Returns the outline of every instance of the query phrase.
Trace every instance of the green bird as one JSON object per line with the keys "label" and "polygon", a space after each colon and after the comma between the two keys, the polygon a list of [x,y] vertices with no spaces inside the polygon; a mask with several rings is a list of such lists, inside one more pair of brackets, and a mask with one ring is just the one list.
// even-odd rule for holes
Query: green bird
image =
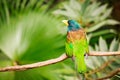
{"label": "green bird", "polygon": [[85,73],[87,70],[86,65],[84,60],[85,54],[86,56],[89,51],[88,46],[88,45],[86,37],[86,34],[84,30],[78,22],[74,20],[63,20],[63,21],[67,26],[67,36],[65,44],[65,47],[66,53],[69,57],[73,57],[74,59],[76,68],[79,73]]}

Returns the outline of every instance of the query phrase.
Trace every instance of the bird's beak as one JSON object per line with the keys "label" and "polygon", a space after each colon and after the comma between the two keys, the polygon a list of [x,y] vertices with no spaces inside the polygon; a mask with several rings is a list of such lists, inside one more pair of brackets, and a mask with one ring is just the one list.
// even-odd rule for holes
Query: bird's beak
{"label": "bird's beak", "polygon": [[68,20],[62,20],[62,22],[66,24],[68,27]]}

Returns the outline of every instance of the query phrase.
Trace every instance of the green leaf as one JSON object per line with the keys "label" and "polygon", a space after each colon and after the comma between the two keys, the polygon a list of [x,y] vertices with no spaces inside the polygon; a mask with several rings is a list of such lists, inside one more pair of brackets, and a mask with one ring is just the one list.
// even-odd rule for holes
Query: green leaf
{"label": "green leaf", "polygon": [[110,9],[106,9],[104,14],[102,14],[104,15],[100,17],[100,19],[101,21],[106,19],[111,13],[112,12],[112,8],[108,8]]}
{"label": "green leaf", "polygon": [[94,16],[98,16],[106,9],[107,5],[107,4],[101,6],[100,7],[95,9],[93,13],[91,14],[94,18]]}
{"label": "green leaf", "polygon": [[14,80],[14,72],[0,72],[0,80]]}
{"label": "green leaf", "polygon": [[87,7],[88,7],[88,6],[90,2],[90,0],[85,0],[83,4],[81,4],[82,8],[81,10],[82,12],[81,11],[82,15],[84,15],[85,12]]}
{"label": "green leaf", "polygon": [[118,33],[113,29],[108,29],[106,30],[102,30],[90,33],[89,36],[91,33],[92,37],[96,37],[101,35],[105,35],[106,33],[106,35],[111,33],[116,34]]}
{"label": "green leaf", "polygon": [[63,68],[61,68],[53,71],[56,73],[63,74],[70,75],[75,73],[75,70],[68,64],[62,63]]}
{"label": "green leaf", "polygon": [[120,44],[119,42],[119,46],[118,50],[120,50]]}
{"label": "green leaf", "polygon": [[108,49],[106,41],[101,37],[100,36],[99,41],[100,51],[108,51]]}
{"label": "green leaf", "polygon": [[117,51],[119,46],[119,42],[115,39],[113,39],[110,45],[109,51]]}
{"label": "green leaf", "polygon": [[100,67],[101,65],[101,63],[97,57],[94,57],[92,58],[95,68],[97,67]]}
{"label": "green leaf", "polygon": [[95,50],[98,51],[99,51],[99,47],[96,43],[95,45]]}
{"label": "green leaf", "polygon": [[93,47],[89,45],[89,49],[90,51],[94,51],[94,48]]}
{"label": "green leaf", "polygon": [[102,27],[104,27],[104,25],[111,25],[120,24],[119,22],[111,19],[103,21],[98,24],[95,25],[88,29],[87,28],[87,32],[91,32],[96,30]]}
{"label": "green leaf", "polygon": [[25,79],[30,80],[32,79],[33,80],[52,80],[56,79],[54,80],[59,80],[61,79],[57,76],[59,75],[57,75],[51,71],[53,70],[48,67],[43,67],[45,68],[31,69],[33,70],[21,71],[16,71],[14,75],[15,75],[14,80],[27,80]]}
{"label": "green leaf", "polygon": [[85,59],[85,62],[88,68],[89,67],[91,69],[95,69],[94,62],[93,61],[93,57],[89,57],[88,59]]}
{"label": "green leaf", "polygon": [[[21,60],[25,61],[26,60],[36,61],[49,59],[50,58],[56,57],[62,53],[63,51],[64,53],[64,37],[66,33],[66,31],[61,23],[63,22],[59,21],[55,20],[57,19],[53,19],[51,20],[52,17],[48,16],[47,14],[45,15],[37,13],[29,13],[31,14],[22,15],[21,18],[16,21],[16,18],[15,20],[13,19],[9,25],[6,25],[0,29],[0,48],[11,60],[15,60],[23,62]],[[56,54],[57,52],[57,55],[53,55]],[[41,57],[44,56],[46,57]],[[47,54],[49,55],[46,55]],[[51,56],[52,55],[54,56]]]}

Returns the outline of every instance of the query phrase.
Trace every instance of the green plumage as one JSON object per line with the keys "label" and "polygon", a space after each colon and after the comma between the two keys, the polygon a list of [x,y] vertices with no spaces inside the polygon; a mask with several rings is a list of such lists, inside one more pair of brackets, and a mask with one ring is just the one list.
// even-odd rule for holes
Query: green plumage
{"label": "green plumage", "polygon": [[[79,26],[76,27],[77,24],[78,26],[78,23],[74,21],[70,21],[73,23],[67,22],[69,23],[68,28],[67,37],[65,45],[66,53],[68,56],[73,57],[74,57],[75,61],[76,69],[77,67],[78,72],[83,73],[85,73],[87,71],[86,66],[84,59],[85,54],[88,53],[89,49],[88,51],[88,45],[85,32],[82,28],[78,27]],[[72,27],[71,25],[72,23]]]}

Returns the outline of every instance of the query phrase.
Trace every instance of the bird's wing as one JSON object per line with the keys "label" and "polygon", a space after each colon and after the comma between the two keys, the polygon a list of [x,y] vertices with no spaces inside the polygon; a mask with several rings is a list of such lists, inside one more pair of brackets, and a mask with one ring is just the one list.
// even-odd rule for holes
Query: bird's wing
{"label": "bird's wing", "polygon": [[72,57],[73,53],[73,44],[71,42],[67,42],[67,40],[65,44],[65,49],[68,56]]}

